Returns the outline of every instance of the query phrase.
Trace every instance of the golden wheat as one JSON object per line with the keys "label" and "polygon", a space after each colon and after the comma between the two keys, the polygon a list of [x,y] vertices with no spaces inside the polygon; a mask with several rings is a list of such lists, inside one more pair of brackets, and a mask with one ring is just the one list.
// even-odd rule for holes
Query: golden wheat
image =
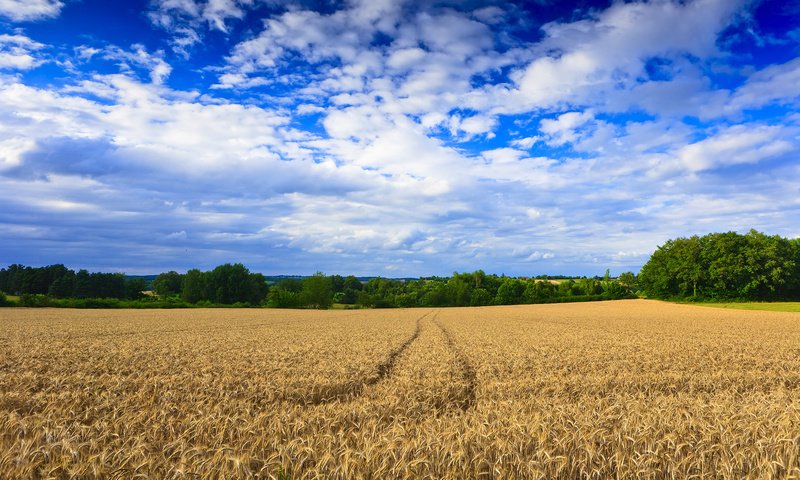
{"label": "golden wheat", "polygon": [[721,310],[638,300],[584,304],[438,309],[338,311],[230,310],[122,311],[0,309],[0,478],[800,478],[800,314]]}

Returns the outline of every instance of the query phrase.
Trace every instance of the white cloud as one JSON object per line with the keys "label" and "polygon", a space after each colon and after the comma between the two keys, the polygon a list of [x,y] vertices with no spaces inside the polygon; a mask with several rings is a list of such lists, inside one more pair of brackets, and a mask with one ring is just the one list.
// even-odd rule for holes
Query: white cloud
{"label": "white cloud", "polygon": [[533,147],[536,143],[542,140],[540,136],[529,136],[531,137],[526,137],[518,139],[511,141],[511,145],[521,148],[525,149],[529,149]]}
{"label": "white cloud", "polygon": [[152,0],[148,17],[153,24],[164,29],[173,35],[172,44],[176,52],[188,57],[190,48],[201,41],[205,28],[216,30],[227,33],[229,22],[243,19],[246,15],[248,9],[254,5],[254,0]]}
{"label": "white cloud", "polygon": [[[229,52],[222,64],[205,69],[204,75],[217,75],[215,89],[195,92],[171,89],[186,76],[186,64],[175,62],[175,79],[166,53],[141,46],[80,47],[74,50],[72,78],[65,87],[31,86],[18,71],[0,78],[0,225],[23,238],[73,238],[70,224],[86,225],[85,232],[105,237],[93,244],[158,243],[160,259],[190,252],[189,264],[259,258],[264,266],[281,258],[288,271],[313,271],[346,258],[365,274],[390,266],[411,274],[448,273],[454,269],[489,268],[510,273],[584,273],[589,262],[635,270],[643,253],[676,234],[753,226],[778,233],[792,226],[789,212],[796,211],[799,171],[793,158],[800,136],[797,114],[756,121],[741,111],[772,104],[794,105],[797,61],[760,69],[731,91],[714,86],[708,70],[728,61],[714,41],[739,4],[714,0],[618,2],[581,20],[545,25],[541,41],[524,44],[497,22],[510,16],[499,4],[469,12],[439,4],[366,1],[345,3],[324,13],[294,5],[273,15]],[[172,35],[172,47],[183,54],[211,30],[227,31],[250,12],[257,2],[163,0],[152,3],[151,20]],[[15,70],[41,62],[49,49],[20,34],[0,36],[5,53],[18,48]],[[103,61],[117,64],[118,74],[99,74],[86,70]],[[21,225],[18,218],[39,218],[48,232]],[[661,74],[649,79],[647,61],[658,56]],[[720,127],[703,121],[726,116]]]}
{"label": "white cloud", "polygon": [[101,54],[105,59],[109,60],[116,61],[123,72],[128,72],[136,68],[142,68],[146,70],[152,83],[158,85],[162,84],[171,74],[172,68],[164,59],[164,51],[158,51],[150,54],[142,44],[135,44],[131,46],[131,50],[127,50],[114,46],[108,46],[102,50],[94,49],[82,49],[78,52],[81,59],[91,59],[93,55]]}
{"label": "white cloud", "polygon": [[727,166],[742,164],[754,164],[774,156],[796,150],[797,144],[779,137],[784,131],[778,127],[737,125],[724,130],[718,134],[704,140],[685,146],[678,151],[677,156],[683,166],[693,172]]}
{"label": "white cloud", "polygon": [[12,35],[6,34],[0,34],[0,69],[23,70],[28,70],[36,67],[42,64],[43,60],[36,57],[34,52],[43,48],[45,46],[25,36],[17,34]]}
{"label": "white cloud", "polygon": [[16,22],[42,20],[40,19],[50,18],[58,16],[63,5],[62,1],[56,0],[0,0],[0,16],[4,16]]}
{"label": "white cloud", "polygon": [[27,151],[31,150],[35,145],[35,140],[28,138],[13,137],[0,141],[0,171],[7,170],[11,168],[19,166],[22,162],[22,155]]}
{"label": "white cloud", "polygon": [[496,6],[488,6],[486,7],[480,8],[472,12],[472,15],[480,21],[490,25],[502,22],[506,17],[506,12],[502,9]]}
{"label": "white cloud", "polygon": [[560,146],[569,143],[575,143],[579,136],[578,128],[593,120],[595,115],[590,111],[582,112],[570,112],[559,115],[556,119],[545,119],[540,122],[539,130],[547,136],[546,142],[550,145],[555,146]]}
{"label": "white cloud", "polygon": [[588,19],[570,23],[552,23],[542,27],[546,37],[536,48],[546,54],[536,59],[518,75],[519,99],[527,108],[556,106],[561,104],[590,105],[600,103],[605,93],[620,88],[630,88],[644,71],[644,63],[651,57],[689,54],[704,58],[717,53],[715,43],[718,32],[726,25],[741,5],[741,1],[719,0],[698,0],[679,4],[669,0],[657,0],[645,3],[616,3],[593,19]]}
{"label": "white cloud", "polygon": [[736,112],[749,108],[758,108],[773,103],[789,103],[796,102],[800,95],[800,57],[783,64],[769,66],[751,75],[745,84],[736,90],[727,106],[728,112]]}

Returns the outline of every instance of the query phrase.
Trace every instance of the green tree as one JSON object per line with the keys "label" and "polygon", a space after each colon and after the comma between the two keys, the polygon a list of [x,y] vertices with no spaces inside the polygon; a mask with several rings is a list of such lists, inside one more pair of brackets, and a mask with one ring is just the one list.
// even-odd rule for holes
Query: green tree
{"label": "green tree", "polygon": [[636,275],[632,272],[628,271],[620,274],[617,280],[619,284],[633,292],[638,288],[638,281]]}
{"label": "green tree", "polygon": [[470,306],[482,306],[491,305],[493,297],[486,289],[478,287],[472,290],[470,296]]}
{"label": "green tree", "polygon": [[472,274],[462,274],[454,273],[452,277],[446,283],[448,300],[446,304],[453,306],[469,306],[471,303],[471,295],[475,280]]}
{"label": "green tree", "polygon": [[50,286],[48,290],[48,295],[54,298],[69,298],[75,296],[76,276],[74,272],[70,270],[69,272],[54,281]]}
{"label": "green tree", "polygon": [[251,274],[247,268],[240,263],[220,265],[206,275],[206,281],[205,290],[209,299],[215,303],[224,304],[245,303],[256,305],[262,302],[267,293],[266,279],[260,274]]}
{"label": "green tree", "polygon": [[174,271],[171,271],[159,274],[154,280],[152,285],[155,292],[159,297],[168,297],[180,294],[182,289],[183,279],[182,275]]}
{"label": "green tree", "polygon": [[78,298],[90,298],[92,291],[91,280],[89,272],[84,269],[82,269],[77,272],[75,279],[74,297]]}
{"label": "green tree", "polygon": [[125,296],[127,299],[136,300],[140,299],[144,297],[144,292],[147,287],[146,282],[143,278],[131,278],[126,280],[125,285]]}
{"label": "green tree", "polygon": [[266,300],[266,306],[273,308],[298,308],[304,305],[303,304],[301,293],[288,290],[278,285],[276,285],[269,289]]}
{"label": "green tree", "polygon": [[333,302],[333,295],[331,278],[326,276],[322,272],[318,272],[311,276],[303,279],[303,284],[302,297],[305,305],[315,308],[324,309],[330,308]]}
{"label": "green tree", "polygon": [[505,277],[498,289],[495,298],[495,303],[499,305],[507,305],[523,303],[523,296],[526,286],[524,282],[518,279],[510,277]]}
{"label": "green tree", "polygon": [[204,300],[208,300],[208,296],[206,294],[206,275],[201,271],[197,269],[191,269],[184,275],[182,283],[181,295],[184,300],[190,303],[196,303]]}
{"label": "green tree", "polygon": [[523,295],[523,299],[525,303],[540,303],[552,298],[556,297],[557,288],[555,284],[545,281],[538,280],[528,282]]}
{"label": "green tree", "polygon": [[656,250],[641,270],[638,278],[640,287],[647,295],[662,298],[681,297],[722,299],[767,300],[786,299],[798,293],[798,267],[797,244],[778,236],[769,236],[751,229],[746,235],[730,232],[709,234],[702,237],[681,238],[670,240]]}

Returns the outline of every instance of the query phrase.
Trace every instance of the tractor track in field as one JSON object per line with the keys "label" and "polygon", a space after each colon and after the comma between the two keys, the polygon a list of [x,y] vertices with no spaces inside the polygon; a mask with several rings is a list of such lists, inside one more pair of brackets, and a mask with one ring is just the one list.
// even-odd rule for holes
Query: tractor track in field
{"label": "tractor track in field", "polygon": [[451,332],[435,317],[431,320],[440,330],[444,336],[448,347],[454,355],[456,362],[456,366],[464,382],[465,387],[463,396],[454,400],[454,402],[462,411],[466,411],[475,406],[477,399],[477,375],[474,367],[464,353],[458,346]]}
{"label": "tractor track in field", "polygon": [[305,405],[318,405],[338,401],[347,401],[352,400],[362,395],[365,388],[379,383],[391,374],[399,358],[419,337],[422,329],[421,321],[433,312],[429,312],[416,319],[416,326],[413,334],[400,345],[389,353],[385,359],[376,366],[375,375],[345,383],[321,387],[310,392],[303,392],[279,396],[279,400],[283,400]]}

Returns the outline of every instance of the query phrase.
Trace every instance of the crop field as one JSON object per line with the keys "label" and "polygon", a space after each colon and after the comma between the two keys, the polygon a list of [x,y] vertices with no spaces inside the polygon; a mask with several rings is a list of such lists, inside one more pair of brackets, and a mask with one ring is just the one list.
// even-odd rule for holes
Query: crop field
{"label": "crop field", "polygon": [[800,478],[800,313],[714,309],[642,300],[612,302],[475,308],[321,311],[254,309],[126,310],[0,309],[0,478],[374,478],[570,478]]}

